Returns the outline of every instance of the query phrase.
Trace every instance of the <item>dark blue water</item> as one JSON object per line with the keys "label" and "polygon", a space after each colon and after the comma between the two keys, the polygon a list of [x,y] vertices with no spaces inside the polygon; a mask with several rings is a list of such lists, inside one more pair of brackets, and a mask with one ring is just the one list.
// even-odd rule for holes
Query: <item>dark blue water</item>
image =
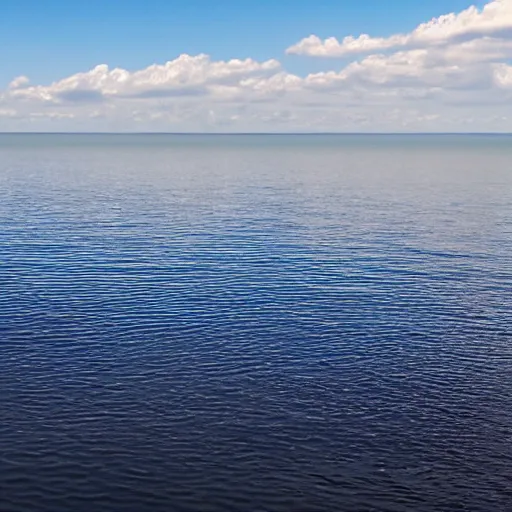
{"label": "dark blue water", "polygon": [[0,142],[0,504],[1,512],[178,511],[512,511],[512,137],[255,136],[251,137],[1,135]]}

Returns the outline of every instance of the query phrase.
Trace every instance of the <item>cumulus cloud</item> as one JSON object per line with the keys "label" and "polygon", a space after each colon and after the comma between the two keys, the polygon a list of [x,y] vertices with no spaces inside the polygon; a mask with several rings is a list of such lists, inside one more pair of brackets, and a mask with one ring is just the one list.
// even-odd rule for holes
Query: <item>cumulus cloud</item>
{"label": "cumulus cloud", "polygon": [[362,34],[356,37],[351,35],[347,36],[340,41],[333,36],[324,40],[315,35],[310,35],[287,49],[287,54],[306,55],[320,57],[340,57],[348,55],[381,51],[402,47],[420,47],[444,44],[455,41],[485,37],[501,37],[510,35],[512,31],[512,0],[493,0],[485,5],[481,10],[473,6],[459,13],[451,13],[435,18],[428,22],[421,24],[409,33],[397,34],[387,37],[373,37],[367,34]]}
{"label": "cumulus cloud", "polygon": [[133,72],[118,68],[111,69],[105,64],[99,65],[89,71],[76,74],[47,86],[36,86],[21,88],[12,88],[12,96],[22,99],[38,100],[55,104],[70,102],[75,103],[95,103],[114,98],[139,98],[205,95],[210,86],[235,83],[249,76],[264,75],[279,68],[279,63],[275,60],[269,60],[261,63],[251,59],[212,62],[207,55],[202,54],[197,56],[182,55],[177,58],[162,65],[153,65],[141,70]]}
{"label": "cumulus cloud", "polygon": [[473,6],[461,12],[444,15],[420,25],[410,33],[393,35],[386,38],[375,38],[365,34],[358,37],[348,36],[340,42],[334,38],[322,40],[316,36],[310,36],[288,49],[287,53],[324,57],[339,57],[351,54],[366,54],[339,70],[312,74],[305,77],[304,83],[307,88],[328,91],[346,89],[373,91],[373,97],[399,94],[402,99],[406,97],[426,98],[437,97],[440,102],[461,103],[461,97],[466,104],[479,104],[493,102],[505,104],[511,97],[504,91],[512,91],[512,79],[508,62],[512,57],[512,0],[493,0],[480,9]]}
{"label": "cumulus cloud", "polygon": [[28,77],[24,76],[21,76],[17,77],[11,81],[8,87],[10,89],[17,89],[25,86],[30,82]]}
{"label": "cumulus cloud", "polygon": [[497,86],[501,88],[510,89],[512,90],[512,66],[505,64],[499,64],[494,67],[494,80]]}
{"label": "cumulus cloud", "polygon": [[490,40],[460,42],[446,50],[412,49],[389,54],[373,54],[335,70],[299,75],[286,72],[276,61],[258,62],[250,59],[216,62],[205,56],[181,56],[167,63],[131,72],[100,65],[87,72],[79,73],[47,85],[27,85],[8,89],[0,94],[0,129],[57,129],[127,131],[285,131],[434,130],[436,126],[444,130],[475,127],[466,120],[480,117],[464,115],[465,122],[460,126],[449,120],[460,118],[461,105],[491,107],[485,114],[503,129],[503,114],[508,108],[512,86],[512,66],[492,60],[508,53],[510,44],[497,45]]}
{"label": "cumulus cloud", "polygon": [[[448,14],[421,25],[412,32],[379,39],[368,36],[325,43],[314,37],[308,39],[309,50],[294,53],[342,55],[364,53],[347,64],[320,72],[299,74],[289,73],[277,60],[258,61],[250,58],[216,61],[205,55],[182,55],[163,64],[154,64],[141,70],[128,70],[101,64],[89,70],[66,77],[49,84],[31,84],[25,76],[15,78],[5,90],[0,92],[0,130],[71,129],[78,131],[310,131],[484,131],[489,130],[512,131],[512,37],[511,0],[493,0],[480,10],[474,7],[457,14]],[[317,50],[310,50],[319,42]]]}
{"label": "cumulus cloud", "polygon": [[375,94],[393,88],[407,91],[407,95],[419,97],[424,90],[463,91],[472,91],[478,94],[483,94],[498,84],[503,88],[508,82],[506,78],[508,66],[499,61],[512,57],[512,41],[499,42],[484,37],[484,39],[454,44],[447,48],[410,49],[388,54],[372,54],[350,63],[338,71],[330,71],[311,74],[306,76],[303,81],[305,87],[319,90],[372,88]]}

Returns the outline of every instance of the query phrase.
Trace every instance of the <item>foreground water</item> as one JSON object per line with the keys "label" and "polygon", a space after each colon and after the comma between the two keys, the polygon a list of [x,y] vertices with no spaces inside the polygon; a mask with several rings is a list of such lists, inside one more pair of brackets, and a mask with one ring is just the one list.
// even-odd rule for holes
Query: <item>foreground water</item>
{"label": "foreground water", "polygon": [[0,508],[1,512],[178,511],[512,511],[512,137],[401,136],[127,136],[1,135],[0,142]]}

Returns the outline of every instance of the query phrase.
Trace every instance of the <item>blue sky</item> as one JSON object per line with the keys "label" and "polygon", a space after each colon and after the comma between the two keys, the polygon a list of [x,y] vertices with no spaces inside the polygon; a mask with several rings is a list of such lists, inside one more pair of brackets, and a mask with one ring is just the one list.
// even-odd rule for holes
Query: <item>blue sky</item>
{"label": "blue sky", "polygon": [[[259,60],[274,58],[283,59],[284,49],[307,34],[314,33],[322,37],[335,36],[364,32],[383,36],[412,29],[421,22],[448,12],[461,10],[472,3],[467,0],[395,0],[388,2],[381,0],[193,0],[182,1],[162,0],[90,0],[83,2],[64,0],[1,0],[0,41],[3,56],[0,68],[0,81],[4,86],[17,75],[28,75],[36,82],[48,82],[92,67],[101,63],[132,69],[138,69],[156,62],[164,62],[184,53],[192,54],[207,53],[214,59],[244,58],[249,57]],[[311,64],[295,58],[285,57],[289,68],[299,73],[310,69]]]}
{"label": "blue sky", "polygon": [[[206,1],[141,0],[72,2],[61,0],[1,0],[0,41],[2,52],[0,71],[0,130],[118,130],[120,126],[135,130],[234,131],[371,130],[373,125],[377,131],[439,130],[512,131],[512,115],[508,114],[512,84],[512,0],[392,0],[312,0]],[[426,31],[420,25],[434,19],[433,26]],[[147,68],[155,63],[159,69]]]}

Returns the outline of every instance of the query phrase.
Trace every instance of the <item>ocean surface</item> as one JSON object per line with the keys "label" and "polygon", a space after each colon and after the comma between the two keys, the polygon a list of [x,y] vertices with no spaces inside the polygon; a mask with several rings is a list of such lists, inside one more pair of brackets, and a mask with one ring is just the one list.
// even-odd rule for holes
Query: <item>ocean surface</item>
{"label": "ocean surface", "polygon": [[505,511],[512,511],[512,136],[355,136],[11,135],[0,135],[0,512],[126,512]]}

